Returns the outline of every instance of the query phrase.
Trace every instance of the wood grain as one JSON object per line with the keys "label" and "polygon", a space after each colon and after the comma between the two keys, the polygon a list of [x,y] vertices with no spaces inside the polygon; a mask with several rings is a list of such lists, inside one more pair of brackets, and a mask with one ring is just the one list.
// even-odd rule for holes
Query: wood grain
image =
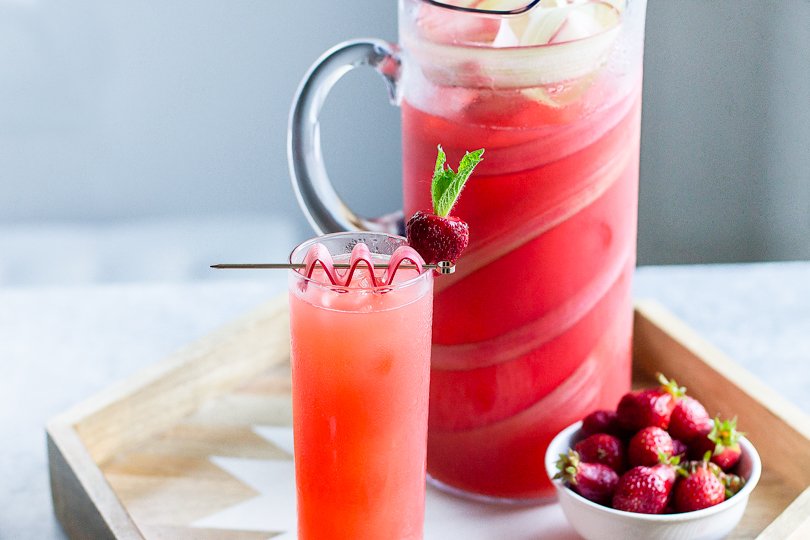
{"label": "wood grain", "polygon": [[778,517],[801,492],[791,488],[786,488],[783,479],[771,470],[765,469],[757,486],[751,493],[748,506],[740,523],[727,538],[727,540],[746,540],[755,539],[762,540],[761,534],[766,526]]}
{"label": "wood grain", "polygon": [[222,328],[182,349],[175,354],[132,378],[111,388],[67,413],[61,421],[73,425],[95,461],[101,464],[124,448],[133,445],[174,424],[181,418],[198,409],[211,399],[236,386],[270,366],[285,362],[289,357],[289,326],[285,294]]}
{"label": "wood grain", "polygon": [[788,506],[786,510],[780,515],[764,530],[762,534],[757,540],[805,540],[810,538],[810,488],[808,488]]}
{"label": "wood grain", "polygon": [[147,525],[177,525],[188,526],[193,522],[257,496],[257,492],[234,478],[203,479],[191,477],[158,476],[155,471],[144,471],[136,475],[109,473],[105,471],[106,478],[134,521],[139,527]]}
{"label": "wood grain", "polygon": [[48,424],[47,437],[50,480],[55,514],[59,520],[64,531],[71,540],[142,540],[142,536],[78,436],[71,426],[52,422]]}
{"label": "wood grain", "polygon": [[149,454],[196,457],[206,458],[210,456],[219,456],[260,459],[293,459],[289,454],[271,444],[247,427],[223,425],[208,425],[183,422],[133,448],[136,452]]}
{"label": "wood grain", "polygon": [[271,533],[260,531],[239,531],[215,529],[192,528],[166,525],[159,526],[143,526],[143,533],[146,540],[266,540],[275,537],[279,533]]}

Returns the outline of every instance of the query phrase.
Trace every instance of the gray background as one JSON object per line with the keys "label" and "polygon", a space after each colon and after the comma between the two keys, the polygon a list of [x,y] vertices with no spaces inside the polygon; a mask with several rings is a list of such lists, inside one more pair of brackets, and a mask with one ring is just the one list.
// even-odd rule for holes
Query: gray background
{"label": "gray background", "polygon": [[[286,122],[295,88],[310,64],[326,49],[343,40],[362,36],[396,40],[395,0],[326,1],[220,0],[0,0],[0,285],[145,280],[207,279],[217,277],[206,264],[279,258],[311,232],[294,198],[286,162]],[[639,264],[810,259],[810,102],[810,1],[763,2],[756,0],[651,0],[648,7],[643,114],[639,242]],[[329,97],[322,118],[323,147],[330,175],[347,202],[366,216],[387,213],[400,206],[399,112],[388,104],[382,80],[369,70],[356,70],[344,78]]]}
{"label": "gray background", "polygon": [[[207,263],[278,260],[300,239],[311,234],[295,200],[287,172],[285,144],[287,112],[298,81],[317,55],[341,40],[363,36],[396,39],[395,0],[326,1],[230,0],[0,0],[0,306],[0,418],[4,423],[0,452],[3,503],[0,507],[0,537],[12,539],[63,538],[51,513],[42,425],[46,419],[212,329],[281,288],[277,275],[218,273],[207,269]],[[648,8],[642,146],[639,260],[640,264],[796,259],[810,259],[810,3],[806,0],[652,0]],[[806,355],[806,264],[781,266],[642,268],[635,281],[638,294],[659,298],[704,335],[789,398],[807,396]],[[372,73],[356,70],[339,83],[323,111],[322,131],[328,167],[342,195],[368,215],[390,212],[401,204],[398,111],[388,105],[382,82]],[[172,285],[119,282],[217,279],[222,276],[263,281]],[[101,288],[84,283],[115,283]]]}

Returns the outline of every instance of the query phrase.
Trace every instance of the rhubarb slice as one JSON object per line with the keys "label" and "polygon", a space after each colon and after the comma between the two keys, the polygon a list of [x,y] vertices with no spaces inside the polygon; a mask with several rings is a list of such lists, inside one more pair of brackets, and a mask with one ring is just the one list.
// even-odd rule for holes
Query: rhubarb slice
{"label": "rhubarb slice", "polygon": [[332,256],[328,249],[321,243],[315,243],[308,249],[303,262],[305,266],[304,276],[308,279],[313,279],[313,274],[316,270],[316,266],[320,266],[326,276],[332,285],[337,285],[341,284],[341,280],[335,270]]}
{"label": "rhubarb slice", "polygon": [[630,278],[633,268],[629,266],[603,298],[581,319],[563,333],[525,354],[510,361],[476,369],[447,371],[434,368],[431,375],[430,402],[430,425],[438,429],[456,431],[495,423],[511,416],[530,406],[551,392],[565,380],[587,359],[600,341],[611,335],[621,336],[628,335],[632,319]]}
{"label": "rhubarb slice", "polygon": [[546,396],[520,412],[493,424],[466,430],[444,430],[431,422],[428,437],[428,473],[437,479],[462,489],[501,497],[528,498],[550,496],[554,492],[545,474],[544,463],[545,450],[555,434],[594,410],[614,408],[622,394],[629,389],[630,379],[629,365],[630,341],[626,336],[626,325],[632,324],[632,318],[628,317],[618,325],[624,327],[607,333],[586,361],[569,377]]}
{"label": "rhubarb slice", "polygon": [[387,284],[391,285],[395,283],[395,276],[400,267],[405,261],[409,261],[417,267],[417,272],[421,274],[424,262],[421,256],[411,246],[400,246],[393,253],[389,262],[387,274]]}
{"label": "rhubarb slice", "polygon": [[[496,37],[506,35],[499,22],[496,31],[483,34],[488,43],[479,41],[482,35],[479,30],[465,38],[456,34],[450,42],[441,36],[443,28],[440,24],[427,30],[423,24],[421,40],[405,33],[403,37],[408,48],[418,58],[426,76],[440,85],[461,85],[473,87],[479,82],[483,87],[508,88],[524,88],[555,84],[576,79],[594,71],[604,63],[606,54],[618,34],[621,24],[621,12],[613,5],[606,2],[586,2],[551,8],[537,7],[528,14],[528,22],[522,32],[517,18],[509,30],[519,39],[517,44],[501,38],[508,46],[492,47]],[[475,16],[455,14],[455,18],[465,20]],[[478,15],[482,21],[491,20]]]}
{"label": "rhubarb slice", "polygon": [[319,281],[321,280],[314,276],[319,266],[330,283],[335,286],[350,287],[355,276],[358,266],[366,266],[360,282],[356,282],[353,286],[363,288],[373,288],[393,284],[398,270],[405,261],[410,261],[416,268],[417,274],[422,274],[424,261],[416,251],[409,246],[401,246],[397,248],[389,259],[387,271],[381,278],[375,269],[371,252],[365,243],[359,242],[353,247],[350,258],[349,267],[342,276],[335,268],[332,255],[324,245],[320,243],[313,244],[306,253],[304,260],[305,269],[303,273],[306,278]]}

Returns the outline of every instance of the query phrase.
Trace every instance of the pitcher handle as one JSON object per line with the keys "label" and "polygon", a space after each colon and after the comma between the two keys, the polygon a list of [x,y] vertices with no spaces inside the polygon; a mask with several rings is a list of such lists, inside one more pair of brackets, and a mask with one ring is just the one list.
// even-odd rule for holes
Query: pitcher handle
{"label": "pitcher handle", "polygon": [[329,91],[344,74],[358,66],[369,65],[382,75],[386,83],[391,103],[398,106],[401,98],[398,83],[401,71],[401,62],[398,46],[375,38],[344,42],[329,50],[316,61],[304,77],[297,91],[290,114],[288,132],[288,162],[296,196],[310,223],[318,234],[354,230],[365,230],[404,235],[403,211],[399,211],[375,218],[364,218],[357,215],[340,199],[327,175],[321,149],[319,127],[319,114]]}

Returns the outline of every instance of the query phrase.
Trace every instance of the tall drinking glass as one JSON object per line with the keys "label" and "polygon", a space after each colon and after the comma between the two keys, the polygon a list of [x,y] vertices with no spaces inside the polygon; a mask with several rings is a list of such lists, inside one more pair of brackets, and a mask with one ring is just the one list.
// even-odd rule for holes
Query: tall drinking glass
{"label": "tall drinking glass", "polygon": [[402,106],[404,215],[431,208],[429,187],[439,143],[452,164],[467,151],[484,148],[485,153],[453,211],[470,225],[470,242],[453,275],[438,280],[435,291],[428,448],[428,475],[438,486],[497,500],[540,500],[554,495],[543,468],[544,451],[555,433],[594,410],[613,407],[629,388],[632,321],[631,280],[635,261],[645,0],[537,0],[528,5],[514,0],[399,0],[399,45],[369,39],[343,44],[324,55],[304,78],[292,110],[289,136],[290,166],[300,201],[316,230],[354,229],[396,230],[397,215],[367,220],[352,213],[333,191],[322,163],[316,117],[330,86],[346,71],[355,65],[370,64],[386,78],[393,102]]}
{"label": "tall drinking glass", "polygon": [[[376,273],[387,280],[385,284],[372,285],[367,268],[360,264],[347,286],[333,285],[318,265],[309,279],[301,271],[289,270],[289,284],[294,439],[299,540],[421,540],[424,512],[429,370],[433,280],[432,272],[400,268],[390,284],[383,269]],[[336,263],[346,262],[357,243],[366,243],[375,263],[387,264],[397,247],[404,244],[406,239],[378,233],[338,233],[310,240],[293,250],[289,262],[302,264],[310,247],[317,242],[325,246]]]}

